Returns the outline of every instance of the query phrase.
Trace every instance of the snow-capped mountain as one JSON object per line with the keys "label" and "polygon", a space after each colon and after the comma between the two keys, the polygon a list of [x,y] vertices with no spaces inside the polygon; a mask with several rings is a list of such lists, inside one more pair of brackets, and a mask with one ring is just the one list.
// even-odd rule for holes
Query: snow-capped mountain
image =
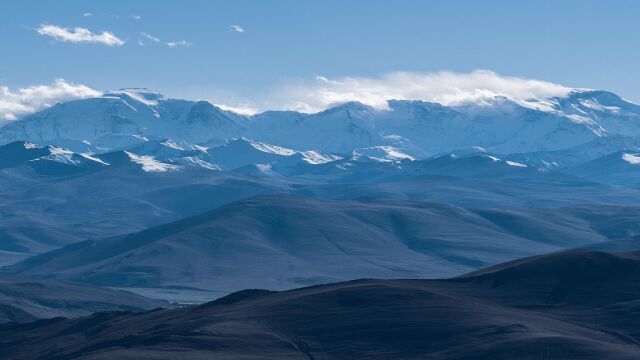
{"label": "snow-capped mountain", "polygon": [[544,99],[521,99],[497,97],[489,101],[457,106],[448,106],[420,101],[389,100],[389,110],[378,110],[356,102],[346,103],[319,113],[309,114],[286,111],[268,111],[251,117],[224,110],[208,102],[172,99],[144,90],[130,89],[105,93],[99,97],[62,103],[8,124],[0,129],[0,144],[21,140],[42,144],[59,145],[78,152],[94,153],[120,149],[153,140],[171,139],[177,143],[196,144],[207,148],[223,146],[231,139],[246,138],[281,147],[303,151],[314,150],[329,153],[350,154],[354,149],[390,147],[409,157],[418,159],[459,149],[481,147],[490,152],[502,154],[562,151],[604,138],[635,138],[640,136],[640,107],[606,91],[577,90],[564,97]]}
{"label": "snow-capped mountain", "polygon": [[353,160],[366,161],[389,162],[393,162],[405,160],[409,160],[413,161],[415,158],[391,146],[377,146],[373,147],[365,148],[360,148],[353,150],[352,157]]}
{"label": "snow-capped mountain", "polygon": [[313,165],[321,164],[341,159],[338,155],[324,153],[312,150],[306,151],[299,151],[265,143],[245,138],[233,139],[223,146],[212,148],[207,151],[210,157],[212,162],[219,166],[222,170],[233,170],[247,165],[256,164],[270,164],[276,162],[280,163],[281,167],[289,167],[301,163]]}
{"label": "snow-capped mountain", "polygon": [[100,168],[109,165],[98,158],[85,154],[79,154],[69,150],[59,147],[50,145],[42,147],[36,144],[24,141],[17,141],[0,147],[0,169],[21,166],[27,166],[35,170],[37,173],[45,175],[62,175],[92,169]]}

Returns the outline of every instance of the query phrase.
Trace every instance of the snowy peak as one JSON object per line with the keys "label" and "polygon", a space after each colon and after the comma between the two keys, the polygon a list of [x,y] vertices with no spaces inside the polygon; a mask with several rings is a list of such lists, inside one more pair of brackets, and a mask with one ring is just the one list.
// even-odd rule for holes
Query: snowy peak
{"label": "snowy peak", "polygon": [[0,169],[26,166],[34,169],[38,173],[42,175],[62,175],[94,169],[100,168],[109,165],[99,159],[87,154],[81,154],[56,146],[41,146],[28,142],[20,141],[8,144],[0,147]]}
{"label": "snowy peak", "polygon": [[[224,170],[232,170],[241,168],[250,165],[269,165],[269,172],[272,164],[280,171],[306,165],[311,166],[323,164],[342,159],[340,156],[315,150],[301,151],[282,147],[257,141],[252,139],[241,138],[230,141],[223,146],[208,149],[207,152],[211,158],[211,162],[215,164]],[[258,170],[264,173],[266,168],[264,166]]]}
{"label": "snowy peak", "polygon": [[368,116],[375,112],[376,110],[370,106],[364,104],[356,101],[350,101],[329,108],[322,112],[318,113],[318,115],[346,115],[348,118],[353,117],[357,118],[359,117]]}
{"label": "snowy peak", "polygon": [[223,146],[209,149],[208,152],[211,156],[213,162],[224,170],[231,170],[252,164],[268,164],[296,154],[296,151],[290,149],[264,143],[244,138],[240,138],[229,142]]}
{"label": "snowy peak", "polygon": [[157,106],[160,101],[168,100],[161,94],[152,92],[147,89],[141,88],[127,88],[114,91],[110,91],[103,93],[102,98],[117,98],[121,99],[125,101],[132,101],[143,104],[149,106]]}
{"label": "snowy peak", "polygon": [[202,150],[191,149],[189,145],[183,144],[181,145],[171,140],[157,141],[159,140],[149,140],[127,148],[129,151],[139,155],[150,156],[161,158],[183,157],[195,154]]}
{"label": "snowy peak", "polygon": [[334,154],[325,153],[313,150],[308,151],[304,151],[298,152],[302,161],[308,164],[315,165],[323,164],[332,162],[337,161],[342,159],[342,157]]}
{"label": "snowy peak", "polygon": [[391,162],[397,162],[405,160],[414,161],[415,158],[407,154],[402,152],[398,149],[391,146],[377,146],[373,147],[365,148],[360,148],[353,150],[352,155],[352,160],[357,161]]}
{"label": "snowy peak", "polygon": [[616,94],[608,91],[600,90],[573,90],[565,99],[572,102],[579,102],[586,106],[590,106],[596,110],[615,110],[623,108],[637,108],[638,105],[623,99]]}
{"label": "snowy peak", "polygon": [[91,167],[96,166],[106,166],[108,164],[99,159],[87,154],[79,154],[69,150],[55,146],[48,146],[45,148],[49,154],[30,161],[51,161],[72,166],[76,166],[80,167],[87,166]]}
{"label": "snowy peak", "polygon": [[140,155],[126,150],[118,151],[97,155],[95,157],[106,163],[111,167],[121,167],[139,169],[145,172],[153,173],[172,172],[181,170],[182,166],[177,165],[166,162],[149,155]]}
{"label": "snowy peak", "polygon": [[438,103],[431,102],[427,102],[420,100],[399,100],[394,99],[386,101],[390,110],[391,111],[412,114],[415,116],[423,116],[427,114],[434,115],[441,115],[446,114],[450,116],[457,111],[449,107],[444,106]]}
{"label": "snowy peak", "polygon": [[296,151],[278,146],[259,142],[258,141],[242,138],[243,139],[236,140],[229,143],[228,146],[235,147],[244,147],[249,146],[261,152],[279,155],[286,156],[290,156],[296,153]]}
{"label": "snowy peak", "polygon": [[180,167],[175,165],[165,163],[158,160],[151,156],[138,155],[127,151],[124,152],[132,161],[140,166],[143,171],[148,172],[160,172],[175,171],[180,169]]}
{"label": "snowy peak", "polygon": [[45,156],[50,155],[48,148],[44,148],[32,143],[24,141],[17,141],[0,147],[0,168],[6,168],[21,165],[28,161]]}

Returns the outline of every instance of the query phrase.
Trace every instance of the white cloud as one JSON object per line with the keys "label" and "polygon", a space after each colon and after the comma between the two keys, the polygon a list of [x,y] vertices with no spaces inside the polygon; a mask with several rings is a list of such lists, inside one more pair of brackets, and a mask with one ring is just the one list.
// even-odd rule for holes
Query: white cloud
{"label": "white cloud", "polygon": [[0,119],[9,120],[13,120],[22,115],[34,112],[53,105],[58,102],[91,97],[99,96],[103,93],[93,89],[84,85],[71,83],[61,79],[57,79],[54,83],[47,85],[38,85],[17,89],[13,91],[5,86],[0,86]]}
{"label": "white cloud", "polygon": [[84,14],[83,12],[83,17],[91,17],[93,14],[89,12],[85,12]]}
{"label": "white cloud", "polygon": [[[139,33],[143,37],[156,43],[161,43],[171,48],[180,47],[189,47],[193,45],[191,42],[185,41],[184,40],[178,41],[172,41],[164,42],[159,38],[150,34],[143,32]],[[139,39],[139,45],[144,47],[144,43],[140,40]]]}
{"label": "white cloud", "polygon": [[147,33],[143,32],[141,32],[140,35],[148,39],[153,41],[154,42],[160,42],[161,40],[159,38]]}
{"label": "white cloud", "polygon": [[[446,71],[430,73],[414,72],[393,72],[377,77],[345,77],[333,79],[318,75],[313,79],[277,87],[267,95],[252,102],[243,102],[243,108],[266,110],[273,109],[294,110],[313,113],[349,101],[357,101],[378,109],[388,108],[387,100],[393,99],[402,100],[419,100],[440,103],[444,105],[459,105],[467,103],[482,103],[501,95],[516,99],[542,99],[550,97],[566,95],[571,89],[550,82],[505,76],[486,70],[477,70],[470,73],[459,73]],[[227,107],[235,107],[235,103],[227,103]]]}
{"label": "white cloud", "polygon": [[143,18],[139,15],[130,15],[129,17],[134,20],[140,20]]}
{"label": "white cloud", "polygon": [[166,42],[166,45],[172,48],[180,46],[183,47],[191,47],[193,44],[189,42],[182,40],[180,41],[172,41]]}
{"label": "white cloud", "polygon": [[126,42],[120,39],[112,33],[104,31],[100,34],[96,34],[85,28],[80,27],[76,27],[72,29],[62,27],[54,25],[43,24],[35,30],[42,35],[51,37],[58,41],[77,43],[100,43],[109,46],[122,46]]}
{"label": "white cloud", "polygon": [[[441,72],[430,73],[412,72],[395,72],[377,77],[344,77],[334,79],[322,76],[307,80],[276,87],[269,91],[262,91],[265,95],[246,100],[229,93],[219,93],[214,102],[224,109],[246,114],[251,114],[267,110],[295,110],[313,113],[349,101],[358,101],[379,109],[386,109],[388,99],[409,100],[420,100],[440,103],[444,105],[459,105],[467,103],[483,103],[497,96],[504,96],[516,99],[540,99],[566,95],[571,89],[564,86],[544,81],[504,76],[485,70],[479,70],[469,73]],[[51,84],[33,86],[12,91],[7,87],[0,87],[0,119],[11,119],[52,105],[59,101],[98,96],[102,93],[83,85],[70,83],[60,79]],[[211,91],[197,90],[200,93]]]}
{"label": "white cloud", "polygon": [[243,104],[232,106],[230,106],[222,104],[214,104],[223,110],[245,115],[253,115],[260,112],[260,110],[249,105]]}
{"label": "white cloud", "polygon": [[245,29],[239,25],[231,25],[230,27],[233,31],[241,33],[245,32]]}

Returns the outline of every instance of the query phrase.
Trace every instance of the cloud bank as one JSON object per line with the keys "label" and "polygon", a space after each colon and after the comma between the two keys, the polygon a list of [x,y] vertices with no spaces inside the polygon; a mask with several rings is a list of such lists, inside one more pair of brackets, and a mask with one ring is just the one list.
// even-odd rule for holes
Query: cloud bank
{"label": "cloud bank", "polygon": [[5,86],[0,86],[0,119],[5,120],[13,120],[20,116],[40,110],[53,105],[58,102],[91,97],[99,96],[103,93],[93,89],[84,85],[76,84],[68,82],[63,79],[57,79],[52,84],[46,85],[37,85],[24,88],[20,88],[13,91]]}
{"label": "cloud bank", "polygon": [[[209,96],[202,96],[224,109],[244,114],[252,114],[268,110],[291,110],[314,113],[348,101],[357,101],[378,109],[387,109],[387,100],[393,99],[404,100],[419,100],[440,103],[444,105],[460,105],[470,103],[486,103],[498,96],[503,96],[518,100],[526,106],[526,99],[544,99],[556,96],[563,96],[573,89],[561,85],[544,81],[505,76],[487,70],[479,70],[469,73],[441,72],[430,73],[410,72],[395,72],[377,77],[346,77],[331,79],[321,76],[275,87],[270,90],[262,91],[263,95],[253,98],[234,96],[227,98],[223,96],[213,99]],[[0,87],[0,119],[11,120],[25,114],[40,110],[61,101],[98,96],[102,93],[87,86],[68,82],[59,78],[53,84],[32,86],[11,91],[8,87]],[[145,38],[155,42],[153,35],[142,33]],[[165,44],[158,38],[159,43]]]}
{"label": "cloud bank", "polygon": [[120,39],[112,33],[105,31],[99,34],[94,33],[87,29],[80,27],[76,27],[72,29],[62,27],[54,25],[43,24],[35,30],[41,35],[50,37],[57,41],[63,42],[80,43],[94,43],[106,45],[111,47],[116,46],[121,46],[125,44],[125,41]]}
{"label": "cloud bank", "polygon": [[440,103],[444,105],[459,105],[467,103],[482,103],[499,96],[521,99],[541,99],[566,95],[571,89],[567,87],[549,82],[516,77],[502,76],[494,72],[485,70],[477,70],[470,73],[459,73],[446,71],[431,73],[409,72],[393,72],[377,77],[347,77],[332,79],[322,76],[317,76],[312,80],[283,86],[276,90],[271,99],[267,99],[263,104],[272,108],[276,108],[309,112],[317,112],[338,104],[350,101],[357,101],[378,109],[386,109],[388,99],[407,100],[419,100]]}

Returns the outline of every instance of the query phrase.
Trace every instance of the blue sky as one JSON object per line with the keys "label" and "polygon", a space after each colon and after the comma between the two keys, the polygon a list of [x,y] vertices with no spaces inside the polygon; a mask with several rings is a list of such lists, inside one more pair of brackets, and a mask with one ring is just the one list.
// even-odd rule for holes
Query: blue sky
{"label": "blue sky", "polygon": [[[173,96],[237,102],[271,92],[281,86],[322,76],[329,79],[348,77],[370,78],[397,71],[429,73],[445,70],[467,74],[476,69],[487,69],[502,75],[545,80],[569,86],[607,89],[640,103],[640,73],[636,70],[640,61],[639,32],[640,2],[634,1],[365,1],[237,1],[14,1],[0,1],[0,41],[3,50],[0,59],[0,84],[14,91],[18,88],[50,83],[59,78],[96,89],[112,89],[124,87],[147,87]],[[125,43],[121,46],[84,42],[63,42],[37,32],[43,24],[70,29],[81,27],[99,35],[106,31]],[[231,25],[241,26],[245,32],[235,31]],[[142,32],[160,40],[154,42]]]}

